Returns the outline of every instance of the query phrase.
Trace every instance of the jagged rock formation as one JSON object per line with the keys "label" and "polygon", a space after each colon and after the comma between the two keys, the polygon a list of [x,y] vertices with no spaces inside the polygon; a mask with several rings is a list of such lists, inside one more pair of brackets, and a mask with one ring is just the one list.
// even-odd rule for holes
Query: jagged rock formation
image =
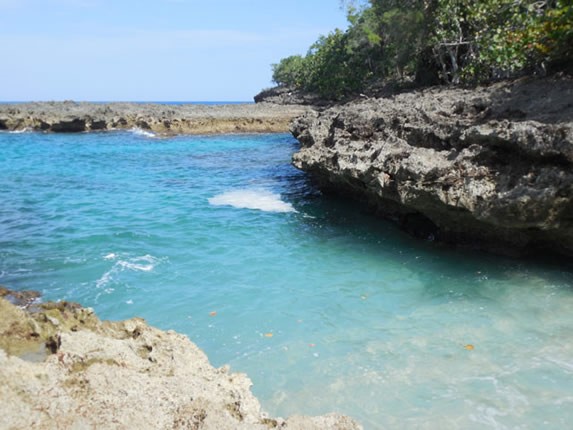
{"label": "jagged rock formation", "polygon": [[166,332],[150,327],[140,318],[119,322],[101,322],[91,310],[68,302],[35,304],[36,294],[15,293],[0,287],[0,401],[2,405],[0,429],[68,429],[87,428],[110,429],[293,429],[322,429],[354,430],[362,428],[349,418],[334,414],[318,417],[269,418],[261,412],[260,404],[250,391],[251,382],[246,375],[230,373],[227,367],[216,369],[210,365],[206,356],[186,337],[171,331]]}
{"label": "jagged rock formation", "polygon": [[213,105],[171,105],[120,103],[100,104],[67,102],[50,102],[11,104],[0,104],[0,129],[9,131],[26,130],[52,132],[79,132],[137,128],[163,134],[203,134],[224,133],[287,132],[291,121],[294,117],[303,113],[306,109],[300,106],[261,105],[247,104]]}
{"label": "jagged rock formation", "polygon": [[504,253],[525,253],[545,249],[573,256],[573,79],[561,77],[541,80],[526,79],[472,90],[439,88],[408,92],[386,98],[365,100],[331,108],[322,112],[311,112],[294,121],[291,131],[303,146],[293,159],[295,166],[312,173],[322,187],[366,201],[382,215],[397,220],[406,229],[415,234],[461,245]]}
{"label": "jagged rock formation", "polygon": [[255,103],[266,103],[280,105],[297,105],[320,106],[332,105],[332,102],[324,99],[315,94],[302,91],[298,89],[286,86],[277,86],[263,90],[258,94],[254,96]]}

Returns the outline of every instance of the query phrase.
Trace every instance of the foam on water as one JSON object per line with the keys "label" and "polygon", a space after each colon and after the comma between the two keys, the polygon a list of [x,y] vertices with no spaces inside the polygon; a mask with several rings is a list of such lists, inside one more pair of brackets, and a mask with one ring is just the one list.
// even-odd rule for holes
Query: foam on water
{"label": "foam on water", "polygon": [[117,260],[110,269],[106,270],[104,274],[96,281],[95,286],[99,289],[104,289],[108,294],[115,290],[109,286],[118,279],[121,273],[127,270],[137,272],[152,272],[156,266],[161,260],[150,255],[146,255],[142,256],[125,259],[119,259],[118,255],[114,253],[109,253],[102,258],[107,261]]}
{"label": "foam on water", "polygon": [[210,204],[216,206],[230,206],[241,209],[252,209],[270,212],[279,212],[283,213],[292,212],[296,212],[293,206],[289,203],[282,201],[280,195],[264,189],[238,189],[220,194],[208,199]]}
{"label": "foam on water", "polygon": [[25,128],[23,129],[8,131],[9,134],[20,134],[29,133],[32,131],[28,128]]}
{"label": "foam on water", "polygon": [[133,128],[130,130],[134,135],[139,136],[150,138],[154,138],[158,136],[155,133],[145,130],[135,127],[137,128]]}

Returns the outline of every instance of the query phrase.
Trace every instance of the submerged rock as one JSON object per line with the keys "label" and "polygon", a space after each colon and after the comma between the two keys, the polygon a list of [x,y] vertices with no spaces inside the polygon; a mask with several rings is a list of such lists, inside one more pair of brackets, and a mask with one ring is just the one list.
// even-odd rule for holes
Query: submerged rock
{"label": "submerged rock", "polygon": [[547,250],[573,256],[573,79],[567,78],[538,80],[524,80],[471,90],[446,88],[436,88],[399,94],[388,98],[372,99],[331,108],[321,112],[310,112],[295,121],[290,131],[303,145],[293,159],[295,166],[313,174],[322,187],[368,202],[378,213],[397,221],[413,234],[465,246],[512,254]]}
{"label": "submerged rock", "polygon": [[[216,369],[210,365],[205,354],[186,337],[171,331],[164,332],[149,326],[140,318],[119,322],[101,322],[92,311],[72,303],[23,303],[23,309],[0,297],[0,401],[2,405],[0,428],[96,428],[131,429],[135,428],[164,429],[357,429],[362,428],[350,418],[335,414],[318,417],[269,418],[261,410],[260,404],[250,391],[251,382],[245,374],[230,373],[227,367]],[[37,295],[23,295],[2,289],[3,297],[37,297]]]}

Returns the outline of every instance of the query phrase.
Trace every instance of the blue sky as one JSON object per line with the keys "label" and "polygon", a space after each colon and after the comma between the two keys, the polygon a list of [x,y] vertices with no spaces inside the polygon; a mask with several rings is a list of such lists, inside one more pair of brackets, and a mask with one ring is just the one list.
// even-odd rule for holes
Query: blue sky
{"label": "blue sky", "polygon": [[346,26],[345,12],[341,9],[339,0],[49,0],[0,0],[0,42],[3,65],[0,69],[0,101],[60,100],[131,101],[249,101],[260,90],[271,85],[271,64],[288,55],[305,53],[308,47],[321,35]]}

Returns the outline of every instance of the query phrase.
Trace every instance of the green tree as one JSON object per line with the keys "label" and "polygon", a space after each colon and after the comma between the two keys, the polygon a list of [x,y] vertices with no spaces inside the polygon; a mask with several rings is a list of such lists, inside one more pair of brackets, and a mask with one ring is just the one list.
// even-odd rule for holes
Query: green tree
{"label": "green tree", "polygon": [[272,75],[272,80],[277,84],[297,87],[301,87],[304,82],[304,65],[305,59],[299,55],[293,55],[283,59],[277,64],[272,65],[273,74]]}
{"label": "green tree", "polygon": [[362,91],[374,82],[391,79],[400,81],[415,80],[424,83],[444,83],[477,82],[529,73],[543,73],[548,70],[573,69],[573,0],[353,0],[343,1],[348,10],[349,28],[345,31],[338,30],[320,38],[309,50],[306,56],[291,56],[273,66],[273,78],[276,83],[291,85],[331,98],[338,98],[354,92]]}

